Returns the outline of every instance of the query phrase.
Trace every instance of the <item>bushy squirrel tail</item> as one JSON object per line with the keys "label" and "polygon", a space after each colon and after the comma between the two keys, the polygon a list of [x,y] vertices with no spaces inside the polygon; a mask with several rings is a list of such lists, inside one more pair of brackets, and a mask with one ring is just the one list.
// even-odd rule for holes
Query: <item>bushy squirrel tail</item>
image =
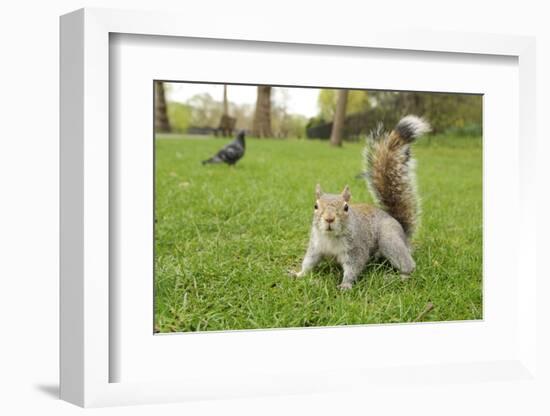
{"label": "bushy squirrel tail", "polygon": [[408,115],[401,119],[390,133],[384,132],[381,126],[368,138],[365,150],[365,167],[367,183],[370,191],[378,204],[401,224],[407,236],[412,236],[419,222],[420,212],[420,203],[416,188],[415,167],[415,160],[411,157],[410,144],[414,142],[416,138],[430,131],[430,125],[422,118],[412,115]]}

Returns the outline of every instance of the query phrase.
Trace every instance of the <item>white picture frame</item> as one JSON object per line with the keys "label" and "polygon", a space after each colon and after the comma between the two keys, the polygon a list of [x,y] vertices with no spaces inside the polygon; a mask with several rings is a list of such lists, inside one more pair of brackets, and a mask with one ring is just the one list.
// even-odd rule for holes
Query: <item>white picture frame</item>
{"label": "white picture frame", "polygon": [[[84,407],[189,400],[200,398],[241,397],[271,394],[290,394],[357,389],[367,385],[372,389],[380,383],[394,385],[396,377],[404,384],[410,375],[428,387],[435,381],[480,383],[483,379],[537,382],[536,341],[536,274],[534,257],[536,218],[528,214],[536,211],[532,179],[535,166],[534,142],[535,138],[535,39],[524,37],[458,33],[402,32],[394,28],[370,28],[358,35],[352,31],[327,34],[324,30],[311,30],[304,34],[294,30],[279,32],[274,25],[255,26],[244,35],[234,33],[231,22],[207,28],[191,20],[182,28],[180,16],[168,13],[135,12],[98,9],[83,9],[61,17],[61,357],[61,398]],[[512,243],[517,260],[515,275],[521,270],[514,312],[517,328],[513,338],[518,344],[495,361],[487,360],[457,363],[443,361],[437,364],[419,361],[414,369],[366,366],[353,369],[348,365],[323,371],[324,377],[313,371],[283,372],[263,378],[240,380],[233,374],[226,372],[213,379],[211,374],[176,380],[113,382],[111,368],[119,357],[111,347],[110,313],[114,308],[109,278],[113,265],[110,250],[110,228],[114,219],[110,216],[110,172],[117,170],[110,158],[109,102],[110,86],[109,58],[111,34],[217,39],[253,42],[276,42],[283,51],[287,44],[312,45],[331,45],[335,48],[363,48],[430,52],[442,54],[468,54],[475,60],[476,55],[497,55],[517,58],[519,93],[518,120],[519,136],[517,209],[519,214],[517,239]],[[315,337],[320,333],[296,330],[294,336]],[[215,334],[217,342],[227,334]],[[415,331],[413,325],[401,331]]]}

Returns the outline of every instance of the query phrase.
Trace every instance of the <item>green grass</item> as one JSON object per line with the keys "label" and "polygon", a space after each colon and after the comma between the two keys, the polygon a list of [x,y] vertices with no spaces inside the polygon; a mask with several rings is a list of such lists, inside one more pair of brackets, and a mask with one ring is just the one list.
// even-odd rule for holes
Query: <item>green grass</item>
{"label": "green grass", "polygon": [[298,269],[307,245],[314,200],[314,186],[318,181],[326,192],[340,192],[346,183],[350,185],[354,202],[371,201],[364,182],[354,176],[362,170],[361,143],[346,144],[342,149],[330,148],[326,142],[299,140],[267,140],[247,139],[247,155],[234,167],[223,165],[201,166],[200,161],[210,156],[226,142],[222,139],[168,138],[160,136],[156,144],[155,329],[161,332],[243,329],[407,322],[414,322],[429,301],[435,308],[421,319],[426,321],[482,319],[482,147],[480,138],[434,137],[423,139],[414,146],[413,152],[418,161],[417,176],[423,211],[421,227],[414,239],[416,270],[411,279],[402,282],[386,261],[368,265],[352,290],[343,293],[336,288],[341,279],[341,269],[334,262],[326,261],[307,277],[295,280],[286,274],[289,269]]}

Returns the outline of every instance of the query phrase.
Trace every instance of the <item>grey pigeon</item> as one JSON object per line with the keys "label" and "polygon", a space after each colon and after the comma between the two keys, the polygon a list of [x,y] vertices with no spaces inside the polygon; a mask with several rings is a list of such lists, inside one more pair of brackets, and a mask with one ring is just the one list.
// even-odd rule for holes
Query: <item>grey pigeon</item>
{"label": "grey pigeon", "polygon": [[209,159],[202,161],[202,164],[215,163],[226,163],[230,165],[233,165],[244,156],[245,150],[245,134],[244,130],[241,130],[233,141],[220,150],[216,155]]}

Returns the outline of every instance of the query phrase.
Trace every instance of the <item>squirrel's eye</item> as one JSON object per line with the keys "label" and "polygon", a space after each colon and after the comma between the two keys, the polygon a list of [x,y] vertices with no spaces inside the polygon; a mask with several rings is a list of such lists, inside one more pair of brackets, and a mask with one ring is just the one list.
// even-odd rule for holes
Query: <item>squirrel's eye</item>
{"label": "squirrel's eye", "polygon": [[315,204],[314,207],[315,210],[319,209],[318,208],[318,204]]}
{"label": "squirrel's eye", "polygon": [[346,205],[344,205],[344,211],[347,212],[348,212],[349,207],[346,203]]}

